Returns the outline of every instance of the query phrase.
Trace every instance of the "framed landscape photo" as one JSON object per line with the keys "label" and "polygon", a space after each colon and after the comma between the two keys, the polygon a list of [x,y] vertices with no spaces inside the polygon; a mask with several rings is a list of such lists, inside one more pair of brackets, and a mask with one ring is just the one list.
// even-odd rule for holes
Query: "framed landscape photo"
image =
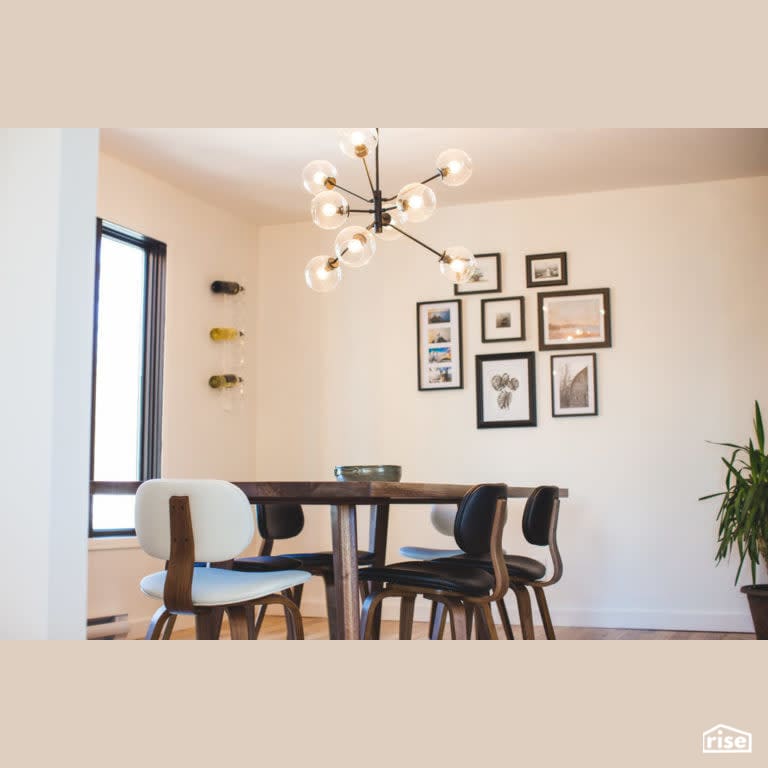
{"label": "framed landscape photo", "polygon": [[417,344],[418,366],[418,390],[462,389],[463,383],[461,300],[455,299],[443,301],[421,302],[417,303]]}
{"label": "framed landscape photo", "polygon": [[513,297],[488,299],[481,299],[482,342],[515,341],[525,340],[524,296]]}
{"label": "framed landscape photo", "polygon": [[567,285],[567,255],[565,251],[556,253],[534,254],[526,255],[526,283],[528,287]]}
{"label": "framed landscape photo", "polygon": [[465,294],[494,293],[501,293],[501,258],[500,253],[492,253],[488,254],[475,254],[476,267],[474,273],[467,282],[454,285],[454,295]]}
{"label": "framed landscape photo", "polygon": [[476,376],[477,428],[517,427],[536,426],[535,352],[525,352],[523,353],[508,353],[476,356]]}
{"label": "framed landscape photo", "polygon": [[539,350],[558,350],[591,347],[611,347],[611,324],[609,288],[538,293],[539,339]]}
{"label": "framed landscape photo", "polygon": [[596,353],[585,353],[568,355],[552,355],[551,360],[552,417],[598,415],[597,398]]}

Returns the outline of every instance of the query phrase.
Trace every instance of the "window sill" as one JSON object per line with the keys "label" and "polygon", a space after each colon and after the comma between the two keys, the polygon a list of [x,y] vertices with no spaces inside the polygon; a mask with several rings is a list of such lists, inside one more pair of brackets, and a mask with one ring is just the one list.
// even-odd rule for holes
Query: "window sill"
{"label": "window sill", "polygon": [[101,537],[89,538],[88,543],[88,551],[111,550],[138,549],[139,545],[136,536],[118,536],[108,537]]}

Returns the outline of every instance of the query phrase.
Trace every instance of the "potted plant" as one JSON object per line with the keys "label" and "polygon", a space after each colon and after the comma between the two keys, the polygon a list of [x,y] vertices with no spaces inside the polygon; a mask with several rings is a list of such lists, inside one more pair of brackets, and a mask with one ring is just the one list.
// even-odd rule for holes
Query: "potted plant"
{"label": "potted plant", "polygon": [[724,491],[702,497],[700,500],[723,496],[717,516],[718,527],[718,549],[716,555],[717,563],[728,557],[735,545],[739,553],[739,563],[735,583],[737,583],[745,561],[749,559],[752,584],[742,587],[741,591],[747,595],[755,629],[757,639],[768,639],[768,584],[757,584],[757,569],[761,558],[764,567],[768,569],[768,457],[765,452],[765,438],[764,427],[759,404],[755,401],[754,427],[756,443],[751,439],[746,445],[737,445],[730,443],[714,443],[733,449],[730,459],[722,458],[727,469]]}

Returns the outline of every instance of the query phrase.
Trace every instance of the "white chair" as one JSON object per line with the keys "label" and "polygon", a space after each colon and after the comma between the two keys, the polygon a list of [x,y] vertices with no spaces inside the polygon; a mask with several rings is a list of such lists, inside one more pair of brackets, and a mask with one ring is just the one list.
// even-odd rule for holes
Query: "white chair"
{"label": "white chair", "polygon": [[[433,526],[438,532],[450,538],[454,542],[454,527],[458,506],[453,504],[434,504],[431,510],[430,518]],[[461,549],[449,549],[429,548],[413,546],[401,547],[399,551],[402,556],[418,560],[430,560],[443,557],[450,557],[465,554]]]}
{"label": "white chair", "polygon": [[222,612],[228,613],[231,639],[255,639],[253,616],[255,605],[279,604],[290,613],[295,629],[294,638],[303,639],[302,620],[297,606],[281,592],[304,583],[312,577],[309,572],[298,570],[263,572],[243,572],[199,564],[231,561],[249,545],[254,535],[254,521],[249,500],[237,486],[222,480],[196,480],[156,479],[144,482],[137,491],[135,503],[135,526],[139,544],[149,555],[166,561],[166,569],[143,577],[140,586],[143,593],[164,602],[154,617],[147,636],[159,637],[158,618],[187,614],[195,615],[197,639],[217,639]]}

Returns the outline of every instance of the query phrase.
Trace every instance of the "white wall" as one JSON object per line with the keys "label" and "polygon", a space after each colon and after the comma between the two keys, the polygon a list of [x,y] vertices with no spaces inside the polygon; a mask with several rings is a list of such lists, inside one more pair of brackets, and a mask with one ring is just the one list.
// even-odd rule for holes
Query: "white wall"
{"label": "white wall", "polygon": [[[249,478],[254,464],[256,387],[259,369],[253,362],[251,337],[255,335],[256,268],[254,231],[247,221],[205,203],[151,175],[102,153],[99,161],[98,216],[160,240],[167,244],[165,365],[164,372],[162,474],[167,477],[217,477],[234,480]],[[89,557],[90,570],[88,608],[89,617],[128,611],[133,635],[142,634],[157,603],[141,595],[138,586],[141,577],[163,565],[135,549],[135,540],[121,544],[133,549],[100,549],[104,542],[93,545]],[[233,304],[231,298],[214,295],[209,284],[215,279],[236,280],[247,287],[239,310],[239,326],[246,331],[246,398],[229,412],[223,408],[221,394],[207,387],[208,376],[219,372],[220,348],[207,337],[212,326],[233,324]]]}
{"label": "white wall", "polygon": [[0,582],[0,637],[24,639],[77,639],[85,637],[87,560],[86,543],[87,524],[94,235],[98,132],[90,129],[1,130],[0,135],[0,284],[4,288],[0,311],[0,322],[4,331],[4,365],[0,383],[0,401],[4,438],[0,446]]}
{"label": "white wall", "polygon": [[[322,232],[308,223],[259,229],[258,350],[261,396],[254,413],[256,477],[275,479],[331,479],[336,463],[395,463],[403,465],[403,479],[455,482],[500,481],[518,485],[557,484],[570,488],[571,498],[561,504],[560,540],[566,569],[562,583],[552,589],[551,604],[555,623],[594,626],[750,630],[746,601],[733,585],[735,567],[714,567],[714,505],[696,499],[719,488],[722,476],[718,449],[704,443],[708,439],[742,442],[750,435],[753,400],[768,402],[768,359],[763,326],[765,287],[768,283],[768,177],[443,208],[428,222],[409,229],[436,248],[461,243],[476,252],[502,252],[504,295],[526,295],[527,342],[481,344],[480,296],[464,296],[464,390],[417,392],[415,302],[452,297],[452,289],[438,271],[435,257],[409,242],[381,243],[372,263],[360,271],[348,270],[337,292],[321,296],[304,287],[303,269],[310,256],[331,252],[335,232]],[[614,347],[598,351],[599,417],[552,420],[550,412],[549,353],[537,352],[538,428],[476,430],[474,356],[482,353],[537,350],[536,291],[525,289],[524,254],[567,250],[570,288],[610,287]],[[449,541],[431,531],[424,508],[400,507],[391,516],[389,559],[405,544],[444,545]],[[283,544],[279,551],[331,545],[327,513],[310,513],[303,539]],[[504,546],[522,552],[518,504],[512,508]],[[306,613],[322,613],[323,596],[315,579],[307,592]],[[450,190],[437,188],[439,203],[450,199]],[[362,524],[359,539],[366,542],[367,526]]]}

